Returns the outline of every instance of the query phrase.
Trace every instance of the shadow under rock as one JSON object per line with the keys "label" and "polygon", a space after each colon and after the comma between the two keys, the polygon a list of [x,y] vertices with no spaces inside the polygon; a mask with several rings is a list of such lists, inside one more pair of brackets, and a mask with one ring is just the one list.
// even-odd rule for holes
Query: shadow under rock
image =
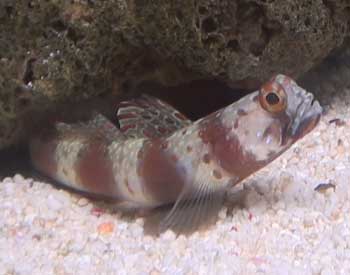
{"label": "shadow under rock", "polygon": [[308,91],[314,94],[324,108],[325,112],[333,108],[335,98],[339,98],[341,101],[346,100],[344,93],[345,90],[350,88],[350,52],[347,48],[349,43],[345,43],[343,48],[336,49],[324,60],[313,68],[302,77],[297,82]]}
{"label": "shadow under rock", "polygon": [[7,177],[12,177],[16,174],[20,174],[25,177],[32,177],[34,172],[35,172],[32,167],[29,160],[29,156],[25,146],[19,145],[21,146],[16,146],[0,151],[0,181]]}
{"label": "shadow under rock", "polygon": [[140,92],[149,94],[165,101],[187,116],[192,120],[197,120],[230,104],[238,100],[250,92],[247,90],[239,90],[233,89],[218,80],[198,80],[177,86],[171,87],[165,87],[152,83],[145,83],[138,88]]}

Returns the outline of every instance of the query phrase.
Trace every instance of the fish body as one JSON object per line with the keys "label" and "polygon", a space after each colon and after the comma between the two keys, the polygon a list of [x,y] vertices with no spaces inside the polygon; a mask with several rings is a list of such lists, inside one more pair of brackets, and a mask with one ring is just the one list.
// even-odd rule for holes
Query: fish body
{"label": "fish body", "polygon": [[[121,103],[118,113],[120,129],[100,115],[96,115],[92,120],[83,124],[69,124],[59,123],[53,131],[39,134],[30,141],[30,152],[33,165],[40,171],[63,184],[78,190],[112,198],[123,208],[153,208],[165,204],[174,203],[174,207],[168,217],[168,221],[173,222],[181,209],[187,209],[189,206],[207,211],[216,201],[215,194],[224,192],[227,188],[234,185],[274,160],[299,139],[312,130],[319,121],[322,109],[311,93],[306,92],[287,76],[278,75],[262,86],[260,90],[247,95],[240,100],[197,121],[192,122],[166,103],[151,97],[144,97],[131,101]],[[184,206],[183,201],[192,201]]]}

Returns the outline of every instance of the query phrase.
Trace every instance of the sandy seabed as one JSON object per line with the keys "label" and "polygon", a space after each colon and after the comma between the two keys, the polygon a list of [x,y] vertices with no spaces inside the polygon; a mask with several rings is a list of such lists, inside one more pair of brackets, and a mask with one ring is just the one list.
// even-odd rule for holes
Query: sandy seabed
{"label": "sandy seabed", "polygon": [[[25,178],[19,174],[4,179],[0,184],[0,274],[137,274],[319,274],[323,275],[340,274],[350,274],[350,90],[346,90],[335,97],[324,95],[322,99],[328,110],[315,130],[296,144],[277,160],[242,183],[243,207],[231,207],[229,202],[220,209],[218,222],[206,230],[183,236],[177,236],[169,230],[159,236],[145,235],[143,218],[127,219],[119,212],[83,197],[30,178]],[[314,190],[321,184],[330,184],[323,190]]]}

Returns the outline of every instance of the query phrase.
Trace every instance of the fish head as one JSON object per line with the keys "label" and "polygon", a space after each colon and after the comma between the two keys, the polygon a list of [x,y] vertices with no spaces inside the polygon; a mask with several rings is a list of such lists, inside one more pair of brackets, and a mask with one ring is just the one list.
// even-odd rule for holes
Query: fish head
{"label": "fish head", "polygon": [[291,145],[311,131],[317,124],[322,113],[322,109],[319,103],[312,94],[307,92],[296,84],[292,79],[284,75],[277,75],[265,84],[257,91],[245,97],[238,102],[237,105],[233,105],[235,112],[235,116],[230,115],[230,110],[225,110],[223,116],[223,120],[226,127],[229,126],[231,135],[236,139],[245,153],[251,155],[251,159],[264,162],[270,162],[291,146]]}

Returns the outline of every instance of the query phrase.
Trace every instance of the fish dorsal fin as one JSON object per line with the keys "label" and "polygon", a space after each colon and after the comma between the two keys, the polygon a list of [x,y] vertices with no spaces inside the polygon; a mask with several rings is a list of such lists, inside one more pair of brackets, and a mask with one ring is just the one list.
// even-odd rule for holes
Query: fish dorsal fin
{"label": "fish dorsal fin", "polygon": [[109,141],[114,141],[118,139],[125,139],[125,137],[121,131],[110,121],[105,117],[99,113],[93,112],[91,119],[83,122],[71,123],[59,122],[56,124],[56,128],[60,134],[72,133],[76,133],[78,135],[84,135],[89,134],[95,136],[99,136]]}
{"label": "fish dorsal fin", "polygon": [[162,137],[170,134],[177,130],[189,125],[191,121],[173,107],[157,98],[147,95],[143,95],[138,98],[128,101],[121,102],[117,112],[117,116],[120,126],[121,131],[128,137],[137,138],[141,138],[146,137],[151,138]]}

